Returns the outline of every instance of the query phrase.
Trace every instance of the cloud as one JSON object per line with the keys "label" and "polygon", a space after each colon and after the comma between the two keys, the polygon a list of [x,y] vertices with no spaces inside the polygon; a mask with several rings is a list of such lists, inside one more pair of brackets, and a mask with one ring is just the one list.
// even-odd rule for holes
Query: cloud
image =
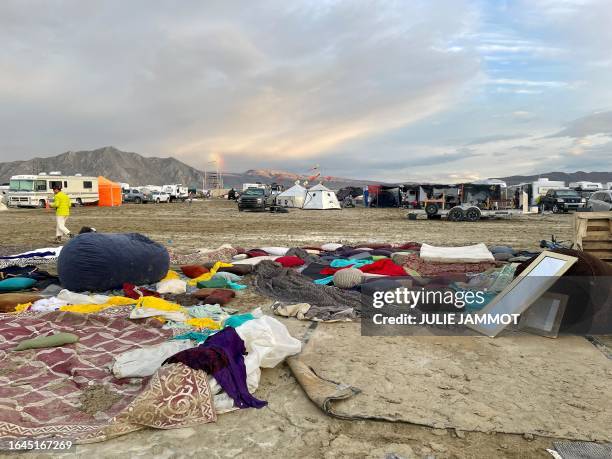
{"label": "cloud", "polygon": [[[33,151],[53,151],[111,144],[155,154],[172,153],[197,165],[212,152],[232,157],[274,158],[316,156],[351,140],[390,130],[435,114],[452,106],[479,72],[477,56],[469,50],[443,47],[470,26],[472,7],[451,1],[405,3],[376,2],[366,8],[359,2],[285,2],[263,1],[246,9],[241,1],[213,2],[184,1],[176,8],[162,2],[106,2],[94,11],[81,2],[40,3],[35,9],[19,1],[0,4],[0,64],[3,70],[0,80],[0,121],[1,146]],[[39,143],[28,133],[38,132]]]}
{"label": "cloud", "polygon": [[604,112],[596,113],[575,120],[567,124],[565,128],[553,135],[553,137],[567,137],[580,138],[593,135],[602,134],[607,134],[612,135],[612,111],[608,111]]}

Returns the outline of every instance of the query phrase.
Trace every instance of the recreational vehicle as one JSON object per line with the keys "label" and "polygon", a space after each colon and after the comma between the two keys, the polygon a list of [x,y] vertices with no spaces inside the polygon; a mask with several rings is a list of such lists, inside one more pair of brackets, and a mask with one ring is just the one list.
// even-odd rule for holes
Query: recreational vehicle
{"label": "recreational vehicle", "polygon": [[44,207],[49,203],[53,201],[53,187],[57,185],[61,186],[63,192],[69,196],[73,204],[82,205],[99,202],[98,177],[86,177],[78,175],[71,176],[63,175],[56,173],[46,174],[42,173],[37,175],[18,175],[11,177],[9,186],[8,199],[7,204],[12,207]]}

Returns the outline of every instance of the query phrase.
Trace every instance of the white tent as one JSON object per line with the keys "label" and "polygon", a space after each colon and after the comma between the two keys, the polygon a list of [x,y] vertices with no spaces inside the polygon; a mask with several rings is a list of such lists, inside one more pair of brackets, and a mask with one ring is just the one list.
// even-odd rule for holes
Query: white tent
{"label": "white tent", "polygon": [[293,207],[300,208],[304,205],[305,199],[307,192],[306,188],[303,187],[298,183],[295,185],[281,193],[276,196],[276,204],[283,207]]}
{"label": "white tent", "polygon": [[304,204],[302,208],[305,209],[317,209],[321,210],[334,209],[341,209],[336,194],[323,185],[319,184],[312,187],[307,191]]}

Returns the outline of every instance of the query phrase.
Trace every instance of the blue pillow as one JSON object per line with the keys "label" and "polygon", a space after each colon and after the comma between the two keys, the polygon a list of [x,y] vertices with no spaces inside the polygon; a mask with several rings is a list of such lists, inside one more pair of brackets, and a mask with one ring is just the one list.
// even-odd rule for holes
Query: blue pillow
{"label": "blue pillow", "polygon": [[13,277],[0,281],[0,292],[11,292],[29,289],[36,284],[37,281],[35,279],[23,277]]}

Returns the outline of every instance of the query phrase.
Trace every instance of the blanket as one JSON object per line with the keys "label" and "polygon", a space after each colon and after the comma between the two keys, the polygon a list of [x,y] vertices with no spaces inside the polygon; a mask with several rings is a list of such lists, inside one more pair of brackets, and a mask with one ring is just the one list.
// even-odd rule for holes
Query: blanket
{"label": "blanket", "polygon": [[[216,417],[206,376],[181,365],[166,367],[151,378],[120,380],[114,377],[111,371],[114,357],[130,349],[163,342],[171,337],[171,332],[160,328],[161,324],[152,318],[136,322],[127,319],[128,310],[124,307],[105,310],[101,313],[84,315],[68,312],[56,311],[42,314],[30,313],[0,315],[0,440],[28,437],[36,439],[57,437],[81,443],[101,441],[149,426],[160,428],[173,428],[197,423],[214,421]],[[79,336],[79,342],[61,347],[12,352],[17,342],[39,335],[46,335],[58,332],[69,332]]]}
{"label": "blanket", "polygon": [[481,243],[469,246],[453,247],[439,247],[423,244],[420,250],[420,257],[425,261],[436,262],[479,263],[477,262],[495,261],[494,257],[485,244]]}

